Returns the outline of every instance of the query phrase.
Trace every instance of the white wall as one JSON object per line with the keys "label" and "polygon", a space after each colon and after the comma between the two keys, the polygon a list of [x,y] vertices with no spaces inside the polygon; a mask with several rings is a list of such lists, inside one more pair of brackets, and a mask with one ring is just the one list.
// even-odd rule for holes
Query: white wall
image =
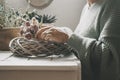
{"label": "white wall", "polygon": [[[57,19],[56,23],[55,24],[55,25],[60,26],[65,26],[69,27],[74,30],[77,25],[79,21],[81,11],[86,1],[87,0],[54,0],[50,6],[42,10],[38,9],[41,14],[46,13],[44,14],[56,15]],[[27,4],[26,0],[5,0],[9,3],[6,3],[11,7],[16,9],[20,8],[24,10],[23,11],[25,10],[28,4]],[[31,7],[31,11],[33,9],[35,9]]]}

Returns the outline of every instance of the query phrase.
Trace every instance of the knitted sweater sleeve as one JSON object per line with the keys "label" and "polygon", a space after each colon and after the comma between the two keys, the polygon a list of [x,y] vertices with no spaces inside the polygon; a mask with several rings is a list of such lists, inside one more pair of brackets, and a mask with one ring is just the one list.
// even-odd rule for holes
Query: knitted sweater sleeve
{"label": "knitted sweater sleeve", "polygon": [[120,65],[120,48],[120,13],[120,0],[106,0],[105,5],[103,6],[99,15],[97,26],[99,26],[100,34],[98,39],[95,39],[81,36],[77,34],[73,34],[69,40],[68,39],[68,44],[72,46],[74,48],[79,52],[78,56],[80,59],[82,67],[82,80],[119,80],[120,78],[119,76],[120,70],[119,71]]}

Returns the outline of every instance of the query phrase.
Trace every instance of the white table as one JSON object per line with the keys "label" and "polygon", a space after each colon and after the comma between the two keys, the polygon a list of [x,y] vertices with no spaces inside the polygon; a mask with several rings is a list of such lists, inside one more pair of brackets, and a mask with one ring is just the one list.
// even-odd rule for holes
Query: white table
{"label": "white table", "polygon": [[32,59],[28,60],[27,58],[21,58],[15,57],[13,56],[5,60],[4,59],[13,53],[6,51],[0,51],[0,79],[3,80],[81,80],[81,67],[80,62],[74,55],[68,56],[70,57],[60,58],[56,58],[52,60],[49,58]]}

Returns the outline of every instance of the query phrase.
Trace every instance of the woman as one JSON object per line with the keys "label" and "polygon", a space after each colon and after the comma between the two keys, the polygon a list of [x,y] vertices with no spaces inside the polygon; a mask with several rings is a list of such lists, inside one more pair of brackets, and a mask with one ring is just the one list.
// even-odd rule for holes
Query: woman
{"label": "woman", "polygon": [[[82,12],[80,22],[77,27],[73,34],[67,34],[71,31],[68,31],[68,29],[64,29],[50,28],[47,27],[46,29],[44,28],[40,30],[40,33],[42,34],[39,35],[41,39],[49,40],[59,42],[66,42],[74,48],[79,52],[78,56],[79,56],[82,66],[82,80],[120,80],[120,0],[88,0],[88,2],[85,6]],[[57,36],[58,33],[61,37]],[[69,35],[69,37],[65,36],[68,35]],[[63,35],[65,37],[62,37]],[[56,32],[57,34],[55,34]]]}

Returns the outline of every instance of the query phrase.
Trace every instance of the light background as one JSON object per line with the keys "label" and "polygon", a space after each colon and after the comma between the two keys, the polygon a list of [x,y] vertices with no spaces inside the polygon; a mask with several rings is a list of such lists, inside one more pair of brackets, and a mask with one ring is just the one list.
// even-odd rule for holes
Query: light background
{"label": "light background", "polygon": [[[86,2],[86,0],[54,0],[50,5],[50,6],[42,10],[38,9],[37,10],[41,13],[39,14],[43,14],[46,13],[44,14],[55,15],[57,17],[57,21],[55,23],[56,26],[65,26],[71,28],[73,30],[75,29],[79,21],[80,17],[81,11]],[[18,9],[20,8],[24,11],[25,11],[28,4],[26,0],[5,0],[7,1],[7,5],[11,7],[12,8]],[[29,9],[33,10],[34,8],[32,7]]]}

